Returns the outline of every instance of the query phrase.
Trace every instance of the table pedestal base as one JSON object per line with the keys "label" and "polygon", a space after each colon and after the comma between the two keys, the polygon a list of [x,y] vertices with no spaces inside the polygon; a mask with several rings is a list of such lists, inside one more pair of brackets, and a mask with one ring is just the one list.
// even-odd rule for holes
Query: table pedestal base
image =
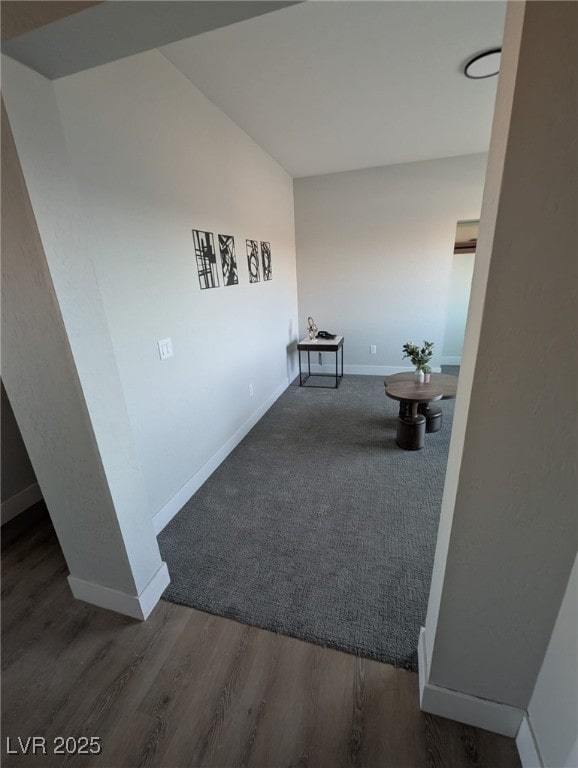
{"label": "table pedestal base", "polygon": [[443,414],[442,410],[439,406],[428,403],[420,403],[418,407],[418,413],[419,413],[426,417],[426,432],[429,433],[437,432],[441,429],[443,420]]}
{"label": "table pedestal base", "polygon": [[[418,413],[419,413],[426,417],[426,432],[429,433],[440,431],[443,420],[443,413],[441,407],[427,403],[420,403],[418,406]],[[406,401],[401,401],[399,409],[399,418],[402,419],[409,415],[411,411],[410,403]]]}
{"label": "table pedestal base", "polygon": [[426,417],[420,414],[413,416],[400,416],[397,421],[397,431],[396,442],[398,446],[406,450],[419,450],[423,448],[425,443],[426,421]]}

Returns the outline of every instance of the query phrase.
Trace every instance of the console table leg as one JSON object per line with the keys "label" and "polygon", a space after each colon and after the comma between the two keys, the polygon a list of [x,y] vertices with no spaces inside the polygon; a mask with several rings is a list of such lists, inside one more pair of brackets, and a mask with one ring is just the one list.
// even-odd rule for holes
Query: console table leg
{"label": "console table leg", "polygon": [[340,351],[336,350],[335,365],[335,387],[337,390],[338,384],[338,366],[339,352]]}

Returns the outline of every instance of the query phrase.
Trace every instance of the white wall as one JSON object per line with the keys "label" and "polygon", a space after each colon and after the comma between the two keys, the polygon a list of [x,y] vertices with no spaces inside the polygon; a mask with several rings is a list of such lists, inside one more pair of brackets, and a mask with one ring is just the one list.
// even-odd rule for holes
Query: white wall
{"label": "white wall", "polygon": [[[576,512],[577,484],[577,398],[575,211],[576,205],[575,98],[578,49],[573,38],[578,18],[578,5],[571,3],[514,2],[508,6],[503,52],[470,304],[426,624],[427,667],[420,669],[434,686],[455,702],[453,717],[463,718],[463,701],[454,692],[466,693],[480,713],[496,707],[501,714],[522,716],[528,706],[576,556],[578,537]],[[556,120],[535,120],[536,114],[556,114]]]}
{"label": "white wall", "polygon": [[32,484],[36,483],[36,478],[24,444],[3,384],[0,384],[1,400],[1,498],[2,502],[14,496]]}
{"label": "white wall", "polygon": [[[460,219],[470,219],[479,217],[487,157],[481,154],[370,169],[295,180],[295,209],[298,264],[299,319],[301,336],[305,335],[307,315],[312,315],[320,328],[345,335],[345,365],[360,372],[379,373],[390,365],[399,369],[410,363],[402,360],[402,346],[407,341],[432,340],[435,344],[434,365],[440,365],[449,295],[456,222]],[[371,343],[377,346],[377,355],[368,353]]]}
{"label": "white wall", "polygon": [[461,361],[469,301],[474,267],[475,253],[458,253],[453,254],[447,310],[442,356],[442,362],[449,364],[459,364]]}
{"label": "white wall", "polygon": [[[56,81],[53,87],[83,215],[84,259],[94,266],[136,446],[153,516],[181,489],[187,486],[198,471],[284,387],[292,377],[295,361],[292,346],[297,337],[293,199],[291,178],[159,53],[151,51]],[[197,228],[235,236],[240,285],[201,291],[197,277],[191,230]],[[248,283],[245,238],[271,242],[273,277],[271,282]],[[174,357],[161,363],[156,340],[172,337]],[[51,239],[50,228],[44,227],[43,238]],[[254,398],[249,397],[249,384],[254,384]]]}
{"label": "white wall", "polygon": [[[75,585],[87,585],[101,594],[92,601],[102,606],[103,593],[126,605],[128,614],[142,618],[151,606],[151,584],[157,600],[169,577],[161,560],[151,521],[147,514],[144,486],[131,441],[126,413],[94,280],[76,234],[79,218],[71,188],[51,84],[22,66],[3,67],[3,96],[8,95],[14,107],[13,114],[28,161],[36,158],[39,175],[29,172],[28,185],[35,190],[39,216],[49,228],[51,249],[45,251],[6,111],[2,106],[2,377],[11,403]],[[106,384],[98,393],[90,376],[92,361],[99,363],[99,374]],[[40,122],[25,120],[29,109]],[[35,131],[38,142],[28,143]],[[44,187],[40,177],[48,170]],[[146,607],[140,600],[146,591]]]}
{"label": "white wall", "polygon": [[0,447],[1,467],[1,520],[3,524],[32,505],[42,497],[36,478],[10,403],[7,396],[3,383],[0,383],[1,403],[1,443]]}
{"label": "white wall", "polygon": [[544,765],[550,768],[575,768],[578,764],[578,556],[572,570],[566,591],[530,702],[528,712],[531,725]]}

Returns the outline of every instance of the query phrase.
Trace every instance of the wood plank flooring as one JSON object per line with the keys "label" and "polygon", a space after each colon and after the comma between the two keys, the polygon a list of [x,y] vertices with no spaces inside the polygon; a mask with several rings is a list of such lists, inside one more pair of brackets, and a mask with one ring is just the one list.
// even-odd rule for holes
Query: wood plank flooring
{"label": "wood plank flooring", "polygon": [[[102,768],[179,768],[296,767],[305,768],[373,767],[398,768],[520,768],[514,740],[425,714],[419,711],[417,675],[366,659],[359,658],[162,601],[144,624],[72,599],[66,580],[67,569],[48,518],[37,508],[30,528],[17,518],[2,529],[2,766],[98,766]],[[54,755],[55,737],[99,736],[103,752],[98,755]],[[33,736],[45,738],[47,754],[24,754],[17,740]]]}

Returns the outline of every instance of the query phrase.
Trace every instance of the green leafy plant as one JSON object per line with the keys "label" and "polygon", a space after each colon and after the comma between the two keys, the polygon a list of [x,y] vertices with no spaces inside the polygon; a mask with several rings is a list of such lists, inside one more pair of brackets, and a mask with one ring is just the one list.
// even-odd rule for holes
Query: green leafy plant
{"label": "green leafy plant", "polygon": [[402,359],[409,358],[417,370],[422,370],[426,373],[431,373],[431,369],[428,364],[433,355],[433,342],[425,341],[425,339],[421,348],[411,342],[404,344],[402,349],[403,349],[404,354]]}

